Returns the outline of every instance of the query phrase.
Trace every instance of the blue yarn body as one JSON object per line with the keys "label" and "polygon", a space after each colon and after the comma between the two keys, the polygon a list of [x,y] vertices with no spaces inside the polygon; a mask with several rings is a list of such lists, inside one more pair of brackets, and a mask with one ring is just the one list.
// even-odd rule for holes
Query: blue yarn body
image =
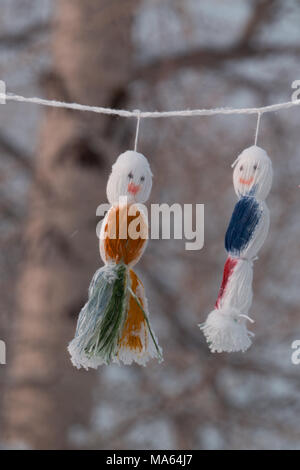
{"label": "blue yarn body", "polygon": [[244,196],[236,203],[225,237],[225,250],[231,255],[239,257],[248,245],[254,234],[262,215],[262,211],[255,197],[251,196]]}

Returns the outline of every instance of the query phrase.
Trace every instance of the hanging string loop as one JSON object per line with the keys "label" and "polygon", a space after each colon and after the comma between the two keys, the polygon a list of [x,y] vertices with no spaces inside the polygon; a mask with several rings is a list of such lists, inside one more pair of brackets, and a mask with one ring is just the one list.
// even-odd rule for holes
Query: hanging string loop
{"label": "hanging string loop", "polygon": [[140,125],[141,115],[141,111],[138,109],[133,112],[136,113],[137,119],[136,129],[135,140],[134,147],[134,151],[137,151],[138,140],[139,134]]}
{"label": "hanging string loop", "polygon": [[260,123],[262,114],[263,114],[260,110],[257,114],[257,122],[255,136],[255,140],[254,145],[257,146],[258,136]]}

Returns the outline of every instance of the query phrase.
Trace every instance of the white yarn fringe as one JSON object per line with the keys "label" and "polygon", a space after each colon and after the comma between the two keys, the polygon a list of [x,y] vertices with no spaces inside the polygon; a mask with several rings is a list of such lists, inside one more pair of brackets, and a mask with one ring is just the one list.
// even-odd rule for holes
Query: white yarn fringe
{"label": "white yarn fringe", "polygon": [[231,352],[246,351],[252,344],[250,337],[255,335],[253,333],[248,331],[246,325],[246,318],[236,310],[232,309],[230,311],[215,309],[209,315],[205,323],[200,325],[199,326],[206,338],[211,352]]}
{"label": "white yarn fringe", "polygon": [[[159,345],[160,357],[158,357],[158,354],[147,327],[145,332],[144,327],[140,333],[139,331],[138,337],[147,339],[143,343],[143,347],[142,351],[131,349],[123,346],[118,350],[118,355],[114,357],[110,363],[105,362],[102,357],[96,356],[89,358],[83,353],[78,348],[74,341],[69,344],[68,348],[71,358],[72,364],[78,369],[83,368],[87,370],[90,368],[96,369],[101,365],[108,365],[112,363],[120,365],[130,365],[134,362],[142,366],[146,366],[147,362],[152,359],[158,358],[159,362],[163,362],[163,352],[161,347]],[[156,335],[153,333],[157,344],[158,344]]]}
{"label": "white yarn fringe", "polygon": [[90,368],[97,369],[99,365],[105,364],[105,362],[101,357],[97,356],[98,357],[94,356],[93,357],[89,359],[85,354],[81,352],[77,345],[73,340],[69,345],[68,347],[68,351],[71,357],[71,361],[73,365],[74,366],[78,369],[83,368],[87,370]]}
{"label": "white yarn fringe", "polygon": [[[142,351],[137,350],[133,350],[127,347],[122,346],[118,352],[118,356],[113,362],[120,364],[121,362],[126,365],[130,365],[134,362],[140,365],[145,366],[149,360],[157,358],[160,364],[163,360],[163,353],[161,348],[158,344],[158,346],[160,354],[159,356],[156,348],[152,339],[147,326],[142,328],[138,335],[142,341],[143,346]],[[156,336],[152,330],[156,343],[159,344]]]}

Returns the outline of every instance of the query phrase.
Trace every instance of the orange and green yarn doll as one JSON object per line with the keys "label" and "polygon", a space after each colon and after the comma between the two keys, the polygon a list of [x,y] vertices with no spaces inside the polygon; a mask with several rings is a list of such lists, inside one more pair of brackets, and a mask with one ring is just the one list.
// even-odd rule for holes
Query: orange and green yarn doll
{"label": "orange and green yarn doll", "polygon": [[141,154],[134,151],[127,151],[119,156],[112,169],[107,186],[107,196],[111,206],[103,221],[100,237],[100,253],[105,265],[96,271],[89,288],[89,294],[87,302],[80,312],[75,336],[68,348],[73,365],[79,368],[96,368],[102,364],[120,363],[129,364],[135,362],[141,365],[146,365],[147,361],[152,358],[162,359],[162,351],[152,330],[148,316],[148,307],[142,283],[132,268],[138,262],[146,247],[148,236],[148,222],[141,205],[148,199],[152,185],[152,173],[147,159]]}

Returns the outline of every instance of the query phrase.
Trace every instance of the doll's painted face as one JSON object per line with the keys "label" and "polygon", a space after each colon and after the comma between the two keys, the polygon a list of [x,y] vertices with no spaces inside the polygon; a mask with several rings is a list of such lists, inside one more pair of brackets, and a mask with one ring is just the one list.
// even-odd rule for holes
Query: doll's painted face
{"label": "doll's painted face", "polygon": [[115,163],[112,167],[112,171],[107,184],[107,195],[108,201],[112,204],[118,204],[120,198],[127,197],[128,202],[144,203],[149,197],[152,185],[152,173],[147,159],[141,154],[134,151],[127,151],[120,155]]}
{"label": "doll's painted face", "polygon": [[236,193],[238,197],[247,196],[253,196],[260,200],[264,200],[267,196],[271,188],[272,180],[273,176],[272,163],[266,152],[258,146],[253,146],[244,150],[238,157],[233,174],[233,182]]}

